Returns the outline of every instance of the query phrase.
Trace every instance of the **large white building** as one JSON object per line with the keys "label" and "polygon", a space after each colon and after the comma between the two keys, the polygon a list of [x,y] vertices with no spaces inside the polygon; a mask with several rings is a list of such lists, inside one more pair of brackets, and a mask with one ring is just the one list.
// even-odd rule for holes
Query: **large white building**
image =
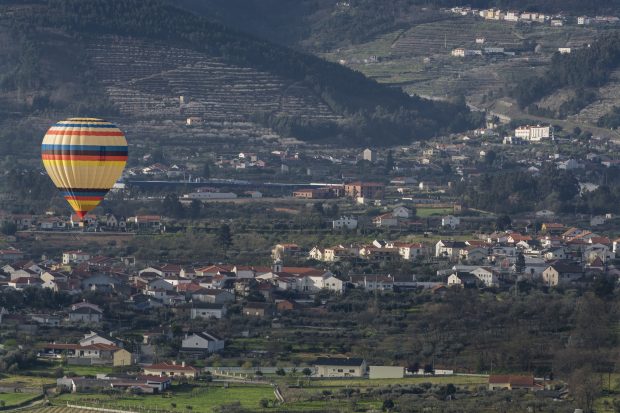
{"label": "large white building", "polygon": [[534,142],[540,142],[541,140],[550,138],[551,134],[551,127],[538,125],[534,126],[527,125],[525,126],[521,126],[515,129],[515,137],[520,138],[527,141]]}

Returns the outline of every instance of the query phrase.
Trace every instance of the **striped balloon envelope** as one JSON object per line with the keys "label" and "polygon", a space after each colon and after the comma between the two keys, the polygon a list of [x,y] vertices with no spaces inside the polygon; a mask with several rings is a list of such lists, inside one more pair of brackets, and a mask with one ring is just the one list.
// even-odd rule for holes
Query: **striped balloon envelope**
{"label": "striped balloon envelope", "polygon": [[81,218],[96,207],[120,177],[126,164],[128,153],[127,142],[123,133],[116,125],[100,119],[92,118],[72,118],[59,122],[49,128],[42,142],[42,162],[50,178],[79,217]]}

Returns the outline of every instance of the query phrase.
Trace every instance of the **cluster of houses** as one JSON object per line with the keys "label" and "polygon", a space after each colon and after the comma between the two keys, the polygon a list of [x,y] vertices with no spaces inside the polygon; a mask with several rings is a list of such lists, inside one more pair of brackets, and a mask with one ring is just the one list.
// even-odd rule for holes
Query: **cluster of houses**
{"label": "cluster of houses", "polygon": [[66,230],[97,231],[101,230],[112,231],[150,231],[159,232],[165,230],[165,223],[164,218],[158,215],[138,215],[130,217],[117,216],[109,213],[104,215],[89,214],[82,218],[73,213],[70,217],[56,216],[52,213],[44,215],[16,214],[0,213],[0,225],[6,222],[15,224],[18,231],[19,230],[62,231]]}
{"label": "cluster of houses", "polygon": [[606,274],[620,276],[620,271],[609,264],[620,254],[620,239],[612,240],[589,230],[573,227],[567,228],[559,223],[544,223],[543,234],[537,237],[511,232],[493,233],[481,239],[461,241],[451,240],[439,240],[435,246],[435,257],[445,259],[457,263],[450,270],[441,270],[439,274],[448,275],[447,286],[474,286],[481,283],[488,287],[498,287],[505,282],[513,282],[517,279],[527,279],[541,282],[549,286],[555,286],[578,282],[586,282],[598,276]]}
{"label": "cluster of houses", "polygon": [[561,27],[571,21],[579,25],[602,24],[616,24],[620,22],[620,18],[613,16],[597,16],[595,17],[581,16],[571,19],[564,15],[551,15],[543,13],[512,10],[502,10],[497,8],[483,9],[478,9],[467,6],[461,6],[448,9],[451,13],[462,16],[470,16],[479,17],[488,20],[502,21],[514,23],[520,22],[527,23],[539,23],[548,24],[554,27]]}

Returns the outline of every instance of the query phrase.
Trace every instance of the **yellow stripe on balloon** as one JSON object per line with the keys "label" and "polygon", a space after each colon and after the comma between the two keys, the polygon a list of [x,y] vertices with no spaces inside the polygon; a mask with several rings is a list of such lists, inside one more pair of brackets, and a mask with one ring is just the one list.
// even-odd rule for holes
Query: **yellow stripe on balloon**
{"label": "yellow stripe on balloon", "polygon": [[[85,136],[73,135],[70,144],[75,145],[107,146],[126,146],[127,144],[125,138],[118,136]],[[42,144],[47,145],[58,145],[65,144],[66,141],[64,135],[45,135]]]}
{"label": "yellow stripe on balloon", "polygon": [[109,165],[120,166],[124,167],[127,161],[115,161],[103,160],[104,161],[97,160],[52,160],[46,159],[43,160],[44,164],[51,165],[53,164],[71,166],[94,166],[92,165],[98,166]]}
{"label": "yellow stripe on balloon", "polygon": [[76,200],[68,199],[67,201],[71,206],[73,208],[76,210],[82,210],[82,211],[89,206],[93,208],[100,204],[101,201],[97,200]]}

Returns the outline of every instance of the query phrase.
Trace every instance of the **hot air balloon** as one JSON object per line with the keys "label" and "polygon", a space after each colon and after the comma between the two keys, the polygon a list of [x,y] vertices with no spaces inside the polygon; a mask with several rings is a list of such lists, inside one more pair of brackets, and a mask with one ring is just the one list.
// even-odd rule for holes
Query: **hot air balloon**
{"label": "hot air balloon", "polygon": [[120,177],[126,164],[128,152],[127,144],[124,134],[116,125],[100,119],[92,118],[71,118],[60,122],[50,127],[43,139],[42,146],[42,162],[49,176],[78,216],[82,218],[97,206]]}

